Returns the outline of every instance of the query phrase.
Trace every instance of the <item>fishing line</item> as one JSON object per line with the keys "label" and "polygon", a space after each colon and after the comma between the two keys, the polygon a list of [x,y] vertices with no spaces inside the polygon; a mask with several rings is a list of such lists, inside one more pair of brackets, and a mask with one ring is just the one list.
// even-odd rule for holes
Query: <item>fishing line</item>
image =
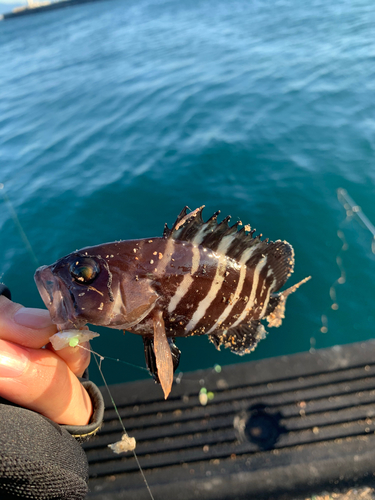
{"label": "fishing line", "polygon": [[[344,208],[346,212],[346,216],[343,224],[348,222],[355,218],[372,234],[371,250],[375,255],[375,227],[364,213],[361,208],[350,196],[346,190],[342,188],[337,188],[337,196],[338,200]],[[349,246],[346,240],[344,232],[340,229],[337,229],[337,235],[342,243],[340,250],[336,257],[336,263],[340,271],[340,275],[330,287],[329,294],[332,301],[331,309],[337,311],[339,308],[337,297],[337,286],[342,285],[346,283],[346,272],[343,263],[343,256],[342,254],[348,250]],[[322,325],[320,329],[322,333],[328,333],[328,318],[326,314],[322,314],[321,319]]]}
{"label": "fishing line", "polygon": [[345,209],[346,210],[347,218],[357,217],[358,220],[371,232],[373,237],[371,247],[372,253],[375,253],[375,227],[368,218],[363,212],[361,208],[349,195],[345,189],[339,188],[337,192],[338,199]]}
{"label": "fishing line", "polygon": [[[78,344],[78,347],[92,353],[105,386],[109,396],[124,433],[124,434],[128,436],[125,426],[121,417],[110,390],[101,368],[102,362],[106,357],[102,356],[99,354]],[[142,477],[151,499],[155,500],[142,468],[139,461],[138,456],[133,448],[132,452]],[[97,357],[99,359],[99,363],[98,361]]]}
{"label": "fishing line", "polygon": [[103,356],[100,354],[90,349],[88,349],[79,344],[78,344],[80,348],[84,349],[103,360],[105,359],[121,363],[140,370],[145,371],[149,373],[148,369],[142,366],[131,363],[118,358],[114,358],[109,356]]}
{"label": "fishing line", "polygon": [[38,260],[29,241],[25,232],[21,224],[17,214],[7,194],[6,193],[4,184],[0,182],[0,190],[4,201],[8,208],[14,222],[23,241],[32,259],[36,265],[36,267],[41,267]]}
{"label": "fishing line", "polygon": [[[337,311],[339,308],[337,297],[337,293],[336,289],[338,285],[343,285],[346,281],[346,273],[343,264],[343,260],[342,253],[347,251],[348,247],[345,237],[344,233],[339,229],[337,232],[337,236],[342,240],[342,245],[336,257],[336,263],[340,271],[340,277],[330,286],[329,293],[332,302],[330,306],[331,310]],[[321,321],[322,325],[319,331],[324,334],[328,332],[328,314],[321,314]],[[313,336],[310,340],[310,347],[312,350],[315,346],[316,341]]]}
{"label": "fishing line", "polygon": [[145,371],[149,374],[149,370],[146,368],[142,366],[138,365],[122,360],[118,358],[108,357],[110,356],[105,356],[105,359],[121,363],[137,369]]}

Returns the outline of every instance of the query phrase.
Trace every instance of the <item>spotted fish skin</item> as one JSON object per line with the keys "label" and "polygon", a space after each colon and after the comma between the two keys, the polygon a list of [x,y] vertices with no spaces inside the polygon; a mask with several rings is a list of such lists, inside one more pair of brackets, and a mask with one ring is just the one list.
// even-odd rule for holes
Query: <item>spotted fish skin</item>
{"label": "spotted fish skin", "polygon": [[[224,254],[219,246],[215,251],[203,246],[171,239],[154,239],[150,242],[142,240],[133,243],[137,249],[137,253],[148,268],[141,274],[137,266],[136,280],[146,278],[153,280],[153,287],[159,296],[157,305],[163,312],[167,335],[172,337],[208,334],[236,327],[250,321],[258,321],[269,314],[269,301],[271,294],[282,286],[280,274],[276,276],[273,271],[271,265],[275,260],[274,255],[278,255],[287,263],[293,260],[293,249],[283,241],[268,245],[267,252],[264,245],[255,244],[252,253],[246,249],[241,253],[242,259],[236,260]],[[133,327],[133,332],[145,335],[152,333],[150,320],[152,313]],[[155,253],[162,258],[158,261],[152,258]]]}
{"label": "spotted fish skin", "polygon": [[176,337],[207,334],[218,349],[222,344],[238,354],[249,353],[266,333],[260,320],[267,319],[270,326],[279,326],[284,315],[286,297],[304,281],[285,291],[277,293],[293,272],[294,254],[292,246],[284,241],[271,242],[255,235],[248,225],[240,228],[241,222],[229,227],[229,216],[218,224],[216,212],[206,223],[202,218],[203,206],[189,213],[185,206],[171,229],[165,226],[163,237],[115,242],[86,248],[62,258],[51,266],[44,266],[37,270],[35,278],[42,297],[50,311],[52,319],[62,328],[81,327],[86,323],[124,329],[143,336],[147,365],[157,381],[161,381],[165,395],[169,393],[180,352],[173,342]]}

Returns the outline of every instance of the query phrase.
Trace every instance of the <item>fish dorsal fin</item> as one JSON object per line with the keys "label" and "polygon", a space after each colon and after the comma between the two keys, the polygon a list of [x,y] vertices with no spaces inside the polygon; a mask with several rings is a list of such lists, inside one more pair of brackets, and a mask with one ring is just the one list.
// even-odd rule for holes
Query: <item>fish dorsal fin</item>
{"label": "fish dorsal fin", "polygon": [[[164,238],[170,238],[177,239],[185,241],[190,241],[196,230],[205,224],[201,215],[204,205],[188,213],[189,207],[185,206],[181,211],[171,229],[168,228],[167,224],[165,224],[163,235]],[[183,237],[177,237],[180,235],[183,228],[185,229],[183,232]]]}
{"label": "fish dorsal fin", "polygon": [[183,208],[171,229],[165,226],[163,237],[193,243],[222,254],[250,267],[257,265],[260,260],[266,257],[266,264],[272,278],[276,280],[272,291],[277,291],[284,285],[294,268],[294,254],[292,246],[287,242],[278,240],[274,242],[267,240],[261,240],[261,235],[254,237],[255,230],[251,230],[250,225],[246,225],[238,230],[242,223],[238,222],[229,227],[230,216],[225,217],[219,224],[217,220],[220,211],[214,213],[212,217],[205,222],[202,217],[203,206],[187,214],[188,207]]}
{"label": "fish dorsal fin", "polygon": [[242,223],[238,223],[231,227],[227,225],[231,217],[227,216],[221,223],[216,222],[220,211],[215,212],[205,223],[202,217],[202,213],[204,205],[187,214],[188,207],[184,207],[170,230],[166,224],[163,236],[167,238],[171,238],[182,241],[186,241],[201,245],[216,251],[223,237],[236,232],[238,226]]}

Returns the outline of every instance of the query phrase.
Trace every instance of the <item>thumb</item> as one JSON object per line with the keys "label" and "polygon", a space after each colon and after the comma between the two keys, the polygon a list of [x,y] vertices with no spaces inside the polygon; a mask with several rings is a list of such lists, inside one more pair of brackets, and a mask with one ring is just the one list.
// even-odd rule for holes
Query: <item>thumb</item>
{"label": "thumb", "polygon": [[48,311],[44,309],[40,309],[26,308],[19,304],[13,302],[9,300],[4,296],[0,296],[0,338],[4,340],[8,340],[27,347],[39,348],[45,345],[49,342],[49,337],[56,333],[57,328],[52,322]]}
{"label": "thumb", "polygon": [[49,350],[26,348],[5,340],[0,340],[0,396],[19,405],[38,412],[60,424],[73,425],[85,425],[89,422],[92,412],[92,404],[89,396],[77,378],[62,359]]}

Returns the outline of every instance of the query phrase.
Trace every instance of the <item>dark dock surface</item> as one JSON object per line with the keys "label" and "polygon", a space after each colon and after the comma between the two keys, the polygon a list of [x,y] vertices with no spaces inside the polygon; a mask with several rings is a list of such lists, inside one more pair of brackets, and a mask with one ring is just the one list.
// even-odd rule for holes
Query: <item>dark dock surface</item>
{"label": "dark dock surface", "polygon": [[[155,499],[199,500],[293,498],[323,491],[375,483],[375,340],[305,353],[223,367],[219,373],[213,369],[183,374],[179,384],[175,384],[167,401],[163,400],[161,389],[150,380],[111,386],[111,390],[129,435],[137,439],[136,452]],[[112,500],[124,499],[145,500],[150,498],[132,452],[116,456],[106,445],[121,439],[122,429],[107,395],[103,388],[106,403],[105,422],[101,431],[84,446],[90,465],[89,499]],[[210,397],[206,405],[199,393],[202,386]]]}

